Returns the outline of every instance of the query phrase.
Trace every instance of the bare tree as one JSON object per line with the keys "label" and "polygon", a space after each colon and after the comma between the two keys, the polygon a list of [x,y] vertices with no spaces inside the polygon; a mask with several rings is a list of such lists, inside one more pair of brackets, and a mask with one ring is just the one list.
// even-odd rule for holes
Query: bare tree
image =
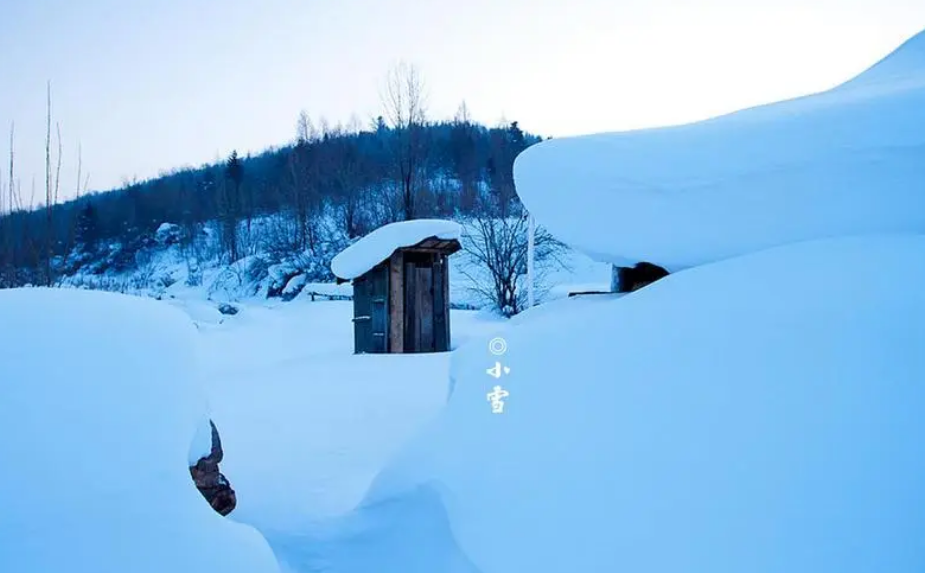
{"label": "bare tree", "polygon": [[77,156],[78,162],[77,168],[76,191],[76,198],[79,198],[88,191],[90,176],[88,172],[84,178],[82,172],[83,165],[82,160],[82,144],[78,141],[78,152]]}
{"label": "bare tree", "polygon": [[400,62],[389,71],[381,96],[387,119],[393,131],[391,139],[391,147],[395,170],[401,192],[402,215],[405,220],[414,219],[417,215],[415,207],[419,184],[418,175],[424,161],[425,149],[422,141],[426,117],[426,105],[425,86],[417,68],[404,62]]}
{"label": "bare tree", "polygon": [[46,181],[45,198],[45,226],[44,277],[44,281],[47,287],[53,284],[52,268],[54,225],[54,216],[53,184],[51,168],[51,135],[52,115],[51,82],[47,81],[47,100],[45,162],[45,177]]}
{"label": "bare tree", "polygon": [[12,286],[14,282],[13,272],[14,260],[13,230],[12,225],[12,216],[15,210],[14,192],[15,188],[14,169],[14,124],[11,122],[10,131],[9,164],[8,195],[8,211],[5,216],[0,208],[0,287]]}
{"label": "bare tree", "polygon": [[8,187],[9,199],[9,208],[12,213],[14,209],[15,181],[14,176],[14,141],[15,123],[11,121],[10,130],[9,163],[9,183]]}
{"label": "bare tree", "polygon": [[460,185],[460,192],[458,204],[461,211],[465,213],[473,213],[478,208],[480,201],[479,185],[482,178],[481,167],[477,150],[477,141],[478,135],[476,127],[472,122],[466,103],[462,101],[453,120],[451,131],[451,156],[456,177]]}
{"label": "bare tree", "polygon": [[[505,218],[484,212],[468,223],[464,242],[466,254],[475,265],[462,268],[461,272],[469,281],[471,290],[497,311],[507,316],[512,316],[524,310],[527,295],[524,283],[528,265],[528,219],[525,211]],[[543,285],[544,279],[551,271],[565,266],[561,256],[566,247],[542,228],[537,228],[535,235],[535,279],[539,286],[538,292],[542,293],[547,290]]]}
{"label": "bare tree", "polygon": [[360,133],[362,130],[362,123],[358,115],[354,113],[351,116],[347,124],[346,128],[346,132],[351,135]]}
{"label": "bare tree", "polygon": [[[317,232],[317,221],[321,207],[321,198],[318,186],[319,152],[319,141],[321,136],[306,112],[302,111],[299,116],[295,144],[289,152],[287,160],[288,179],[283,186],[288,189],[288,196],[283,199],[291,211],[295,232],[294,241],[287,240],[290,249],[301,251],[306,249],[314,250],[316,246]],[[322,118],[321,123],[325,134],[328,130],[327,122]]]}

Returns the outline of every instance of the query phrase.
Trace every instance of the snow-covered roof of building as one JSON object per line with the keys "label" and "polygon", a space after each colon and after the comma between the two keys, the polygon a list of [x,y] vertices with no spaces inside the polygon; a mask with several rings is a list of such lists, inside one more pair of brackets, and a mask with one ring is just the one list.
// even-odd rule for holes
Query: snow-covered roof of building
{"label": "snow-covered roof of building", "polygon": [[331,270],[338,279],[351,280],[364,274],[383,261],[389,258],[395,250],[406,247],[412,247],[432,238],[448,241],[459,241],[462,234],[462,228],[457,222],[434,219],[420,219],[389,224],[375,230],[348,247],[334,258],[331,263]]}
{"label": "snow-covered roof of building", "polygon": [[925,231],[925,191],[922,186],[922,150],[925,145],[925,31],[856,78],[826,92],[749,109],[705,121],[673,127],[555,139],[532,146],[516,159],[514,171],[518,194],[539,223],[563,241],[601,261],[619,264],[644,260],[675,270],[796,241],[850,234]]}

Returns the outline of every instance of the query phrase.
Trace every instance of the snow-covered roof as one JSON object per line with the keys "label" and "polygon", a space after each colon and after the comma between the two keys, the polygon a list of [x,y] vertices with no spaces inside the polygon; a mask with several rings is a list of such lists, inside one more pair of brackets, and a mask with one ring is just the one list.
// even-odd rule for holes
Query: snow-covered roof
{"label": "snow-covered roof", "polygon": [[431,238],[443,240],[459,240],[463,230],[457,222],[434,219],[420,219],[389,224],[379,228],[362,238],[337,255],[331,262],[331,270],[336,277],[345,280],[351,280],[364,274],[391,256],[394,251],[400,248],[414,246]]}
{"label": "snow-covered roof", "polygon": [[850,234],[925,231],[925,190],[922,186],[922,153],[925,142],[925,36],[923,32],[855,79],[823,93],[754,108],[683,126],[547,140],[526,150],[516,159],[514,171],[518,194],[540,224],[562,240],[597,259],[615,263],[646,260],[674,270],[796,241]]}

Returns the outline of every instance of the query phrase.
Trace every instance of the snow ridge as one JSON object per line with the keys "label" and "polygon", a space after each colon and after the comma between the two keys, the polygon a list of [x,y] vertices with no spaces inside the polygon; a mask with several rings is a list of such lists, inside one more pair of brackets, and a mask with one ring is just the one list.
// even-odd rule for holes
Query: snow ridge
{"label": "snow ridge", "polygon": [[789,243],[835,236],[877,233],[917,233],[925,231],[925,193],[921,185],[921,159],[925,146],[925,34],[920,34],[856,79],[828,92],[749,109],[701,122],[675,127],[547,140],[526,150],[515,160],[514,173],[518,192],[528,209],[556,236],[600,261],[618,264],[646,260],[676,270]]}

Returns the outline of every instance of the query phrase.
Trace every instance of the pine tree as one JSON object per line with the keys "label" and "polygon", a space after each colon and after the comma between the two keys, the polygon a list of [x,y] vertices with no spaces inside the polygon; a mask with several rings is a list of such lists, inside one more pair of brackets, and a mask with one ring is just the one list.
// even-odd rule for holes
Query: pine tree
{"label": "pine tree", "polygon": [[92,203],[89,202],[79,211],[75,225],[75,235],[76,247],[80,250],[87,253],[93,252],[97,247],[100,237],[100,233],[99,218],[97,212]]}

